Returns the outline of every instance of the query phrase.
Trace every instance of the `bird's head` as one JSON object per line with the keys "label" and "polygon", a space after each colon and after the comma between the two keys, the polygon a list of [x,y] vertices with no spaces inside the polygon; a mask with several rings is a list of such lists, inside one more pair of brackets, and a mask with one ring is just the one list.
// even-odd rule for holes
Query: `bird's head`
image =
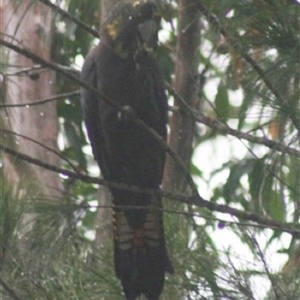
{"label": "bird's head", "polygon": [[115,6],[111,11],[109,15],[101,27],[100,37],[107,43],[112,46],[113,50],[119,57],[126,58],[129,54],[133,54],[137,51],[151,51],[156,47],[158,38],[158,32],[161,19],[160,9],[154,1],[147,1],[137,1],[133,3],[121,3]]}

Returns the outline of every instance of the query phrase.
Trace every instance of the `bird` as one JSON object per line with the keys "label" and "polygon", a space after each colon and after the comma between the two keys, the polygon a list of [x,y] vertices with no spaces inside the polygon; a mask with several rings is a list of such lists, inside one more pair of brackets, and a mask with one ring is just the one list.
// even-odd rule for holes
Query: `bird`
{"label": "bird", "polygon": [[[167,140],[168,105],[163,76],[155,57],[158,41],[158,35],[161,19],[161,13],[158,5],[153,1],[120,2],[111,10],[106,19],[101,25],[99,44],[90,51],[85,60],[81,73],[81,78],[90,88],[86,86],[81,88],[81,102],[84,121],[94,157],[105,180],[145,189],[160,190],[162,182],[166,153],[160,142],[138,124],[137,119],[141,121],[163,139]],[[163,220],[162,199],[159,193],[138,193],[132,190],[119,189],[110,187],[113,203],[114,260],[116,277],[120,279],[126,299],[135,300],[143,294],[150,300],[157,300],[162,292],[166,274],[174,272],[166,247]]]}

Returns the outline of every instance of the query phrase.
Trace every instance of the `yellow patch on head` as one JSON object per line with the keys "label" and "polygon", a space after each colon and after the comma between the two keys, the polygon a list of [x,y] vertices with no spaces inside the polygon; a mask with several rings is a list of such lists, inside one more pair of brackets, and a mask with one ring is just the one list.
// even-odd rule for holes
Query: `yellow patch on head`
{"label": "yellow patch on head", "polygon": [[133,4],[134,9],[135,8],[142,3],[139,1],[135,1]]}
{"label": "yellow patch on head", "polygon": [[110,37],[114,40],[118,37],[118,26],[119,22],[116,20],[110,23],[106,26],[107,31]]}

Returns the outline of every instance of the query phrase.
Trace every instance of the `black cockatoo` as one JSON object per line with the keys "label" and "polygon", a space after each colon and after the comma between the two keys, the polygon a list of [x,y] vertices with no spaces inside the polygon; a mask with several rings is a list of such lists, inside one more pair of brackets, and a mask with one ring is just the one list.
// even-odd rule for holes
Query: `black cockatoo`
{"label": "black cockatoo", "polygon": [[[163,79],[153,53],[157,44],[158,32],[161,17],[156,4],[152,1],[139,1],[132,3],[122,3],[113,8],[107,19],[101,26],[100,43],[87,55],[81,74],[81,79],[100,92],[98,94],[88,88],[82,88],[82,106],[85,124],[92,148],[93,154],[105,179],[115,182],[138,186],[142,188],[159,189],[161,183],[166,155],[164,150],[154,137],[135,123],[133,115],[144,122],[165,140],[167,135],[167,98],[165,92]],[[121,280],[127,300],[134,300],[143,293],[149,300],[157,300],[162,291],[166,272],[172,273],[173,269],[168,257],[165,244],[161,198],[156,196],[111,188],[113,198],[114,210],[114,254],[116,275]]]}

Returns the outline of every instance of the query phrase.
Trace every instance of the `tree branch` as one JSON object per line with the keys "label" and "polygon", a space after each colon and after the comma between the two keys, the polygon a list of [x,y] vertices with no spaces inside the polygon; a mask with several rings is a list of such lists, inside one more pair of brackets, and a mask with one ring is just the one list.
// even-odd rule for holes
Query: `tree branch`
{"label": "tree branch", "polygon": [[35,100],[30,102],[19,104],[0,104],[0,109],[4,108],[8,108],[12,107],[16,108],[17,107],[28,107],[33,106],[42,105],[49,102],[56,101],[74,96],[80,95],[80,91],[78,89],[77,91],[66,93],[64,93],[43,99],[39,100]]}
{"label": "tree branch", "polygon": [[155,194],[170,199],[198,207],[205,208],[213,212],[221,212],[243,220],[255,222],[256,223],[272,229],[293,234],[300,234],[300,230],[293,224],[279,222],[270,218],[256,214],[239,210],[226,205],[217,204],[204,199],[200,196],[189,196],[182,194],[150,189],[143,189],[136,186],[112,182],[106,180],[95,178],[54,166],[19,152],[1,143],[0,144],[0,148],[6,153],[12,155],[17,159],[23,160],[54,172],[56,172],[71,178],[80,180],[84,182],[98,184],[107,186],[111,188],[125,190],[137,193],[153,195]]}
{"label": "tree branch", "polygon": [[[175,72],[174,88],[180,96],[186,100],[189,106],[195,108],[198,102],[199,87],[198,76],[198,56],[197,54],[200,42],[200,12],[195,8],[196,0],[180,0],[178,3],[178,26],[177,35],[178,35],[176,52],[177,54]],[[173,114],[170,120],[170,131],[169,142],[171,146],[182,161],[185,166],[189,166],[192,153],[194,134],[195,123],[193,119],[186,115],[184,110],[179,110]],[[186,192],[186,182],[181,171],[177,167],[174,161],[167,158],[164,175],[163,185],[169,188],[184,192]],[[182,104],[175,99],[175,105],[180,107]]]}
{"label": "tree branch", "polygon": [[260,137],[256,136],[246,133],[240,131],[232,128],[216,119],[209,117],[198,111],[190,107],[182,97],[175,91],[173,87],[168,84],[166,84],[170,92],[176,99],[182,103],[181,108],[176,109],[181,109],[186,111],[189,115],[192,118],[199,123],[204,124],[209,127],[214,129],[222,133],[231,135],[237,137],[237,138],[246,140],[253,143],[263,145],[273,150],[284,153],[287,153],[293,156],[300,158],[300,153],[297,149],[286,146],[279,142],[271,140],[266,137]]}
{"label": "tree branch", "polygon": [[99,32],[93,29],[88,25],[77,18],[71,15],[67,12],[59,7],[59,6],[52,3],[51,1],[47,0],[37,0],[40,2],[49,7],[58,13],[63,17],[70,20],[83,29],[92,35],[97,38],[99,38]]}
{"label": "tree branch", "polygon": [[59,152],[49,147],[48,147],[41,143],[27,136],[20,134],[17,133],[10,130],[2,129],[0,126],[0,132],[3,132],[4,134],[8,134],[20,137],[29,141],[39,146],[56,155],[63,160],[76,172],[77,170],[76,166],[68,159]]}
{"label": "tree branch", "polygon": [[240,139],[243,139],[253,143],[263,145],[273,150],[284,153],[287,153],[296,157],[300,158],[300,153],[297,149],[286,146],[279,142],[263,137],[254,136],[248,133],[246,133],[236,130],[221,122],[217,120],[204,115],[198,112],[194,112],[194,116],[197,121],[198,122],[206,125],[219,131],[220,132],[234,136]]}

